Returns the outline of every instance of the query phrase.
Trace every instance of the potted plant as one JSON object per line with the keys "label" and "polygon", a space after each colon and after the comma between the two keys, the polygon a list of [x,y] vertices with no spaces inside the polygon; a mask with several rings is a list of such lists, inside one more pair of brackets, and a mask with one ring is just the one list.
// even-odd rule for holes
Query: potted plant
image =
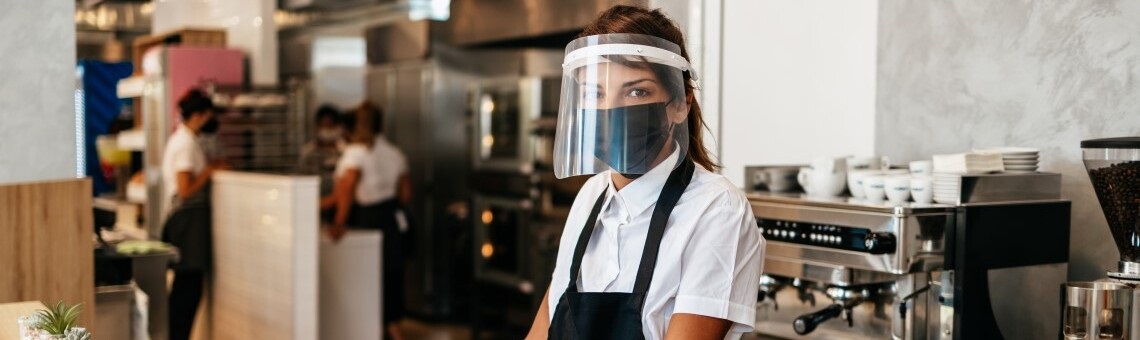
{"label": "potted plant", "polygon": [[60,301],[46,309],[37,310],[35,314],[27,318],[26,328],[32,330],[31,334],[38,334],[38,338],[28,338],[25,333],[20,336],[25,336],[24,340],[90,340],[91,337],[84,327],[76,327],[76,322],[81,311],[81,304],[73,305],[67,305]]}

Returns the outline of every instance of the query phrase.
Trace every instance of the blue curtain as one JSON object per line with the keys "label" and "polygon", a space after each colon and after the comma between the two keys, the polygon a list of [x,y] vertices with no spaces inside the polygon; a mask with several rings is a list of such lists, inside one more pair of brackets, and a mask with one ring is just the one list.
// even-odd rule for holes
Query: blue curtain
{"label": "blue curtain", "polygon": [[82,80],[84,92],[86,163],[86,174],[93,179],[93,187],[95,195],[113,190],[107,178],[104,177],[96,150],[95,141],[97,137],[108,133],[112,124],[120,114],[124,102],[117,97],[117,85],[120,80],[131,75],[133,68],[131,62],[110,63],[94,60],[79,60],[77,67],[82,68]]}

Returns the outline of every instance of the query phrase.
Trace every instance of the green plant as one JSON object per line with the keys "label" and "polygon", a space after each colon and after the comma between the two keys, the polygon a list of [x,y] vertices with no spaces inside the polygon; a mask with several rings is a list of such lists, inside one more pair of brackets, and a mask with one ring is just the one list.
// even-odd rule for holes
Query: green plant
{"label": "green plant", "polygon": [[44,310],[36,310],[36,315],[42,320],[39,328],[51,335],[63,335],[67,334],[68,330],[75,326],[76,321],[81,311],[81,304],[69,306],[60,301]]}

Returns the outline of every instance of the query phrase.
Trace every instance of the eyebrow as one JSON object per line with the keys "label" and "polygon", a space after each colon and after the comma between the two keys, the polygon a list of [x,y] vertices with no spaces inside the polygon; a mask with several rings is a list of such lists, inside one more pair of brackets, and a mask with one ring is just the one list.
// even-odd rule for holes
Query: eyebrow
{"label": "eyebrow", "polygon": [[648,78],[642,78],[644,79],[640,79],[623,83],[622,86],[623,88],[632,86],[642,82],[651,82],[656,83],[656,80],[655,80]]}

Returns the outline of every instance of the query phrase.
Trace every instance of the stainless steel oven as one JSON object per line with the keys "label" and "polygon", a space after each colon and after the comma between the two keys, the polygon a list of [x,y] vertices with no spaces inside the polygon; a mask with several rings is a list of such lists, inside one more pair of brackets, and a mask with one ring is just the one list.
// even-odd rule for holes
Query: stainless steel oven
{"label": "stainless steel oven", "polygon": [[485,170],[524,173],[534,172],[536,150],[534,132],[536,119],[557,114],[559,83],[557,78],[549,77],[513,77],[481,81],[473,85],[469,93],[469,103],[473,121],[473,130],[471,144],[473,148],[473,169],[477,171]]}
{"label": "stainless steel oven", "polygon": [[475,242],[474,267],[476,279],[516,290],[524,295],[533,293],[535,286],[533,275],[528,270],[530,266],[528,257],[533,221],[533,200],[529,198],[498,197],[475,194],[473,201],[475,227],[474,238]]}

